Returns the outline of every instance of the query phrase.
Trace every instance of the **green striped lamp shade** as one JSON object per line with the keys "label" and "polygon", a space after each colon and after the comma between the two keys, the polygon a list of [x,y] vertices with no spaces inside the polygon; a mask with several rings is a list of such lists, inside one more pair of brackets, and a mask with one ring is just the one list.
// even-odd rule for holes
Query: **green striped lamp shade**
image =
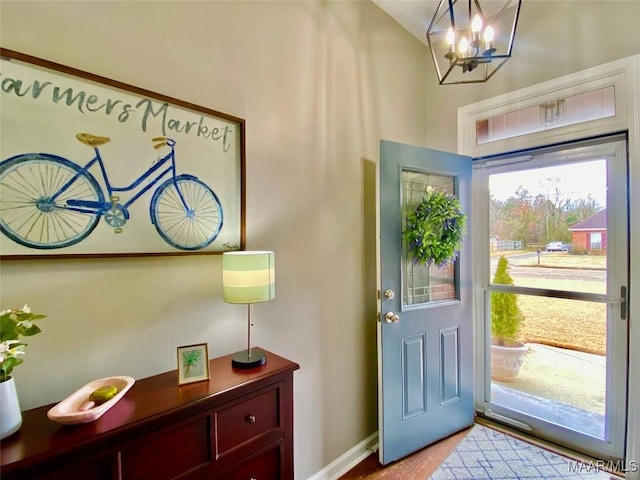
{"label": "green striped lamp shade", "polygon": [[235,251],[223,253],[223,298],[226,303],[241,304],[248,304],[269,301],[275,297],[275,278],[274,251]]}

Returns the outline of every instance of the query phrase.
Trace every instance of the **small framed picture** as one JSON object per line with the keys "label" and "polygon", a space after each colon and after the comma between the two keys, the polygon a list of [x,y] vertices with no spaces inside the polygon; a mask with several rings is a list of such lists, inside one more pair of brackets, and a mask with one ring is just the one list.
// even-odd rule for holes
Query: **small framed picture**
{"label": "small framed picture", "polygon": [[177,348],[178,378],[178,384],[180,385],[207,380],[209,379],[209,363],[207,342],[202,344],[198,344],[186,346],[181,346]]}

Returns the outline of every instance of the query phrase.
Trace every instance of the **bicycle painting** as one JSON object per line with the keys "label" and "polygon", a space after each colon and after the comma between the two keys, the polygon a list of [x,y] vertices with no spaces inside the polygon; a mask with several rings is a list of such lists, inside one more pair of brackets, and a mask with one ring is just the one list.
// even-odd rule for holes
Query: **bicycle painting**
{"label": "bicycle painting", "polygon": [[[245,240],[245,123],[243,119],[191,103],[18,52],[0,48],[0,231],[0,260],[16,259],[211,254],[243,249]],[[181,76],[175,75],[174,91],[181,91]],[[192,80],[202,88],[209,86],[198,79]]]}
{"label": "bicycle painting", "polygon": [[[47,153],[29,153],[17,155],[0,163],[0,231],[12,240],[27,247],[38,249],[53,249],[71,246],[87,238],[96,227],[101,217],[118,233],[130,218],[129,207],[151,189],[156,187],[150,202],[149,213],[151,221],[161,238],[176,249],[197,250],[205,247],[215,240],[223,225],[223,213],[221,203],[213,190],[195,176],[188,174],[176,175],[175,140],[163,137],[153,138],[154,148],[168,147],[170,151],[129,185],[124,187],[116,187],[111,184],[105,163],[98,147],[109,142],[109,138],[79,132],[77,139],[94,150],[94,157],[83,166],[65,158]],[[107,191],[104,192],[90,170],[94,165],[98,168]],[[118,193],[137,191],[123,204]]]}

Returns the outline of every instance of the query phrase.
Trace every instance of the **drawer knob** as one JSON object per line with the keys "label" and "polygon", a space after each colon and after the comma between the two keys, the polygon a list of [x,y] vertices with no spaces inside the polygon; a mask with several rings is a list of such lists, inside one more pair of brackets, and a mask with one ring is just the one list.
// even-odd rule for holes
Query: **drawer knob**
{"label": "drawer knob", "polygon": [[247,415],[246,420],[248,423],[252,424],[256,422],[256,417],[253,415]]}

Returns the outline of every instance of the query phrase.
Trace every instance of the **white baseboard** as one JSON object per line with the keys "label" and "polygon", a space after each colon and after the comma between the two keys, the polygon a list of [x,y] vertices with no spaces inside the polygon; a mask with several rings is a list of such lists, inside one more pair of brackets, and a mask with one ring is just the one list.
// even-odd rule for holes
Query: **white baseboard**
{"label": "white baseboard", "polygon": [[308,478],[308,480],[335,480],[346,473],[369,456],[372,452],[377,450],[378,446],[378,432],[376,432],[339,457],[317,473]]}

